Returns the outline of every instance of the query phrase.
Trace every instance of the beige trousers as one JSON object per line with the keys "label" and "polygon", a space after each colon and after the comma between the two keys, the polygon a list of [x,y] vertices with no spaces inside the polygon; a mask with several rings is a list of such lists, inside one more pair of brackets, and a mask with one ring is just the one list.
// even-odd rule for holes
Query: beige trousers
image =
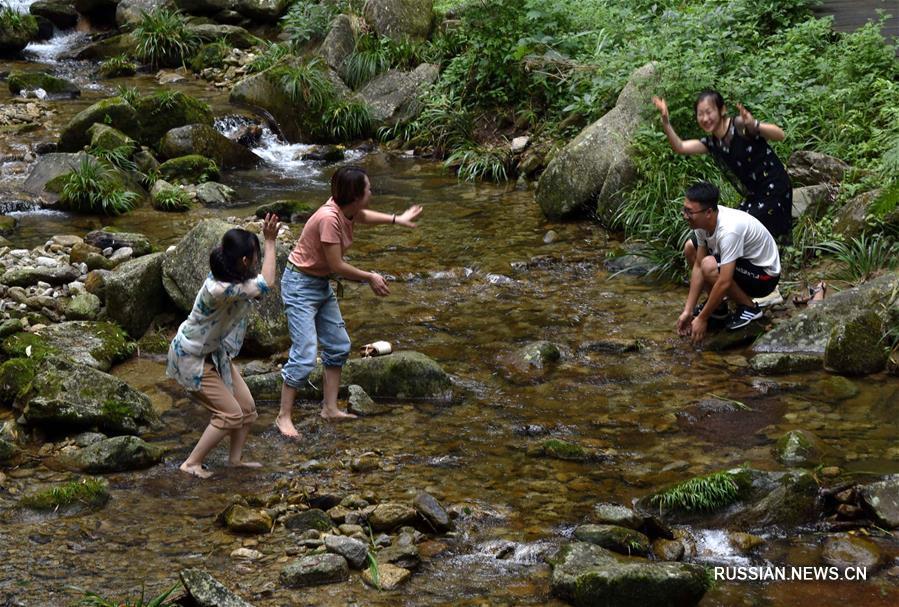
{"label": "beige trousers", "polygon": [[204,366],[204,371],[201,382],[200,390],[192,392],[193,397],[212,413],[210,423],[213,427],[223,430],[234,430],[253,423],[258,417],[255,406],[254,400],[247,386],[235,365],[231,362],[231,371],[234,390],[233,394],[224,383],[212,364],[208,362]]}

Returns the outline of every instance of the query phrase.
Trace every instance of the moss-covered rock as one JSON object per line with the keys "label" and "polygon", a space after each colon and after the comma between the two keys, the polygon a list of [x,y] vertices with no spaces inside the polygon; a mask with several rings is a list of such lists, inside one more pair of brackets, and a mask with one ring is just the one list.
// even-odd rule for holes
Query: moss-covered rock
{"label": "moss-covered rock", "polygon": [[5,271],[0,278],[0,283],[9,286],[27,287],[37,285],[38,282],[45,282],[52,285],[62,285],[76,280],[81,272],[70,266],[45,267],[41,266],[35,267],[21,266]]}
{"label": "moss-covered rock", "polygon": [[[262,44],[263,40],[251,34],[244,28],[236,25],[232,25],[216,23],[203,23],[199,24],[190,24],[189,29],[196,34],[201,41],[210,43],[214,42],[223,41],[225,46],[228,48],[248,49]],[[270,5],[282,2],[284,0],[264,0]],[[218,0],[211,0],[214,2]]]}
{"label": "moss-covered rock", "polygon": [[77,152],[90,143],[91,138],[87,131],[96,123],[104,124],[113,127],[131,137],[137,137],[140,131],[137,111],[126,101],[120,97],[113,97],[97,102],[75,115],[63,129],[60,135],[58,148],[60,152]]}
{"label": "moss-covered rock", "polygon": [[313,214],[318,207],[318,204],[304,201],[294,200],[280,200],[257,207],[255,211],[255,217],[262,219],[269,213],[273,213],[277,214],[280,220],[289,223],[303,223]]}
{"label": "moss-covered rock", "polygon": [[174,128],[192,124],[213,125],[213,115],[209,105],[181,92],[167,92],[141,97],[135,102],[135,108],[140,129],[139,141],[146,145],[155,147],[166,133]]}
{"label": "moss-covered rock", "polygon": [[134,434],[156,422],[157,417],[147,396],[135,390],[119,379],[90,367],[55,357],[49,357],[38,363],[22,416],[27,424],[48,427],[69,432],[96,427],[105,432]]}
{"label": "moss-covered rock", "polygon": [[214,160],[219,167],[224,169],[237,168],[250,168],[257,165],[260,159],[246,147],[235,142],[219,133],[213,126],[202,124],[192,124],[170,130],[162,138],[159,149],[163,157],[170,158],[176,158],[191,155],[199,155]]}
{"label": "moss-covered rock", "polygon": [[9,406],[20,403],[22,398],[30,392],[32,382],[35,376],[37,363],[35,359],[18,357],[6,361],[0,364],[0,403]]}
{"label": "moss-covered rock", "polygon": [[528,455],[536,457],[546,457],[563,460],[572,461],[589,461],[601,458],[600,456],[592,450],[586,448],[571,442],[559,439],[550,438],[537,445],[528,449]]}
{"label": "moss-covered rock", "polygon": [[89,321],[96,320],[100,313],[102,302],[96,295],[85,292],[79,292],[64,306],[64,312],[67,319],[72,320],[84,320]]}
{"label": "moss-covered rock", "polygon": [[80,471],[90,473],[105,473],[144,469],[152,466],[162,461],[163,451],[160,447],[149,444],[135,436],[118,436],[97,441],[79,450],[75,454],[64,456],[63,461],[67,467]]}
{"label": "moss-covered rock", "polygon": [[28,356],[25,351],[30,347],[30,357],[43,358],[50,354],[62,356],[80,364],[107,371],[114,363],[127,359],[133,354],[135,346],[117,325],[107,322],[79,321],[69,321],[46,327],[38,333],[21,333],[8,337],[0,347],[8,355],[14,357]]}
{"label": "moss-covered rock", "polygon": [[813,467],[820,464],[826,451],[824,443],[813,433],[803,430],[793,430],[782,436],[777,442],[774,448],[774,454],[777,460],[787,466],[794,467]]}
{"label": "moss-covered rock", "polygon": [[103,479],[87,478],[53,486],[23,496],[19,503],[22,507],[39,511],[52,511],[64,514],[74,514],[101,508],[107,503],[110,497],[108,484]]}
{"label": "moss-covered rock", "polygon": [[888,356],[888,351],[883,342],[884,328],[882,318],[872,310],[863,310],[836,324],[832,330],[824,354],[824,366],[833,372],[849,375],[865,375],[881,371],[885,368]]}
{"label": "moss-covered rock", "polygon": [[101,63],[99,70],[102,77],[108,79],[128,77],[134,76],[137,72],[137,64],[129,60],[122,59],[121,57],[113,57]]}
{"label": "moss-covered rock", "polygon": [[161,178],[173,184],[194,184],[217,179],[219,175],[219,169],[216,163],[212,160],[196,154],[192,154],[175,158],[162,163],[158,170]]}
{"label": "moss-covered rock", "polygon": [[89,232],[84,238],[85,242],[100,249],[112,248],[114,250],[125,247],[132,248],[134,258],[146,255],[152,251],[152,246],[148,238],[144,235],[139,233],[122,232],[108,226],[98,230]]}
{"label": "moss-covered rock", "polygon": [[39,335],[35,333],[21,332],[12,335],[3,340],[0,348],[6,356],[13,358],[18,357],[32,358],[36,360],[41,360],[51,355],[60,353],[43,335]]}
{"label": "moss-covered rock", "polygon": [[785,353],[760,353],[749,359],[750,366],[754,372],[764,375],[774,375],[800,373],[808,371],[819,370],[823,367],[823,357],[817,354]]}
{"label": "moss-covered rock", "polygon": [[13,54],[18,52],[25,48],[29,43],[37,38],[39,28],[35,16],[28,14],[20,14],[17,20],[8,22],[4,21],[0,22],[0,54]]}
{"label": "moss-covered rock", "polygon": [[206,572],[199,569],[186,569],[179,573],[180,580],[187,592],[197,605],[212,605],[224,607],[253,607],[248,603],[244,601]]}
{"label": "moss-covered rock", "polygon": [[326,553],[308,556],[295,560],[284,567],[280,574],[280,581],[283,585],[294,588],[336,583],[346,581],[349,576],[349,570],[347,562],[343,557],[335,554]]}
{"label": "moss-covered rock", "polygon": [[69,29],[76,25],[78,18],[78,13],[75,9],[73,0],[36,0],[29,8],[29,12],[33,15],[43,17],[49,21],[59,29]]}
{"label": "moss-covered rock", "polygon": [[67,80],[53,76],[45,72],[28,72],[14,71],[9,76],[7,82],[11,94],[17,95],[24,90],[31,91],[42,89],[52,97],[66,97],[73,98],[80,95],[80,89],[73,83]]}
{"label": "moss-covered rock", "polygon": [[95,123],[87,131],[90,141],[91,146],[108,150],[120,148],[127,150],[127,154],[129,159],[137,149],[137,142],[132,138],[115,128],[105,124]]}
{"label": "moss-covered rock", "polygon": [[188,63],[192,71],[198,73],[209,68],[221,68],[224,64],[224,59],[228,56],[229,48],[221,44],[214,43],[212,44],[205,44],[200,47]]}
{"label": "moss-covered rock", "polygon": [[164,257],[163,252],[137,258],[122,264],[107,277],[105,290],[108,315],[133,337],[140,337],[150,325],[154,317],[167,307],[168,301],[162,282],[162,265]]}
{"label": "moss-covered rock", "polygon": [[621,554],[632,556],[647,556],[651,550],[650,540],[647,536],[633,529],[615,525],[601,524],[586,524],[576,528],[574,532],[575,539],[597,545]]}
{"label": "moss-covered rock", "polygon": [[330,531],[333,526],[333,523],[326,513],[319,509],[313,508],[308,510],[288,515],[283,519],[283,523],[286,528],[298,532],[302,532],[312,529],[320,531]]}
{"label": "moss-covered rock", "polygon": [[364,14],[366,21],[371,24],[374,30],[380,35],[398,39],[405,37],[422,40],[427,39],[432,26],[433,12],[433,0],[371,0],[365,3]]}
{"label": "moss-covered rock", "polygon": [[81,60],[103,60],[123,55],[136,56],[137,41],[136,37],[130,32],[125,33],[93,42],[85,46],[76,53],[75,58]]}
{"label": "moss-covered rock", "polygon": [[16,218],[4,215],[0,215],[0,236],[9,236],[14,232],[18,222]]}

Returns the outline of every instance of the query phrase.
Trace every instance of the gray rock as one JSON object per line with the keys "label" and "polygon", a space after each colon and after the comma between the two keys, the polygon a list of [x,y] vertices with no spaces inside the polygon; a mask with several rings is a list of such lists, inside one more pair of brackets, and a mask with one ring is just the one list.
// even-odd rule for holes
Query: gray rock
{"label": "gray rock", "polygon": [[220,168],[225,169],[255,167],[259,162],[260,158],[246,147],[231,140],[220,133],[212,125],[202,124],[190,124],[169,130],[163,137],[160,143],[159,149],[163,157],[171,159],[192,154],[197,154],[214,160]]}
{"label": "gray rock", "polygon": [[552,568],[552,589],[554,594],[569,601],[573,600],[578,576],[585,571],[601,565],[616,562],[616,556],[610,551],[596,545],[584,542],[572,542],[562,546],[556,554],[548,560]]}
{"label": "gray rock", "polygon": [[163,449],[150,444],[135,436],[119,436],[99,441],[81,449],[76,453],[65,458],[66,465],[76,470],[89,473],[105,473],[144,469],[152,466],[162,461]]}
{"label": "gray rock", "polygon": [[379,564],[378,571],[378,578],[376,583],[370,568],[363,570],[362,575],[363,582],[368,585],[383,591],[395,590],[407,580],[411,577],[411,572],[406,569],[394,565],[389,563]]}
{"label": "gray rock", "polygon": [[73,52],[72,57],[79,60],[103,60],[122,55],[135,56],[138,40],[130,31],[126,33],[114,36],[89,43]]}
{"label": "gray rock", "polygon": [[827,450],[822,440],[812,433],[804,430],[793,430],[779,438],[774,448],[774,454],[777,460],[788,467],[814,467],[821,463],[823,457]]}
{"label": "gray rock", "polygon": [[330,30],[319,48],[318,52],[329,66],[335,70],[339,70],[345,60],[355,50],[355,37],[350,16],[340,14],[332,21]]}
{"label": "gray rock", "polygon": [[500,356],[499,362],[504,376],[509,380],[526,382],[542,379],[547,373],[553,364],[558,362],[562,356],[558,346],[551,342],[542,340],[527,344],[508,354]]}
{"label": "gray rock", "polygon": [[233,9],[251,19],[264,22],[275,22],[284,14],[290,2],[287,0],[235,0]]}
{"label": "gray rock", "polygon": [[160,8],[174,8],[176,3],[172,0],[120,0],[116,6],[115,19],[116,23],[120,28],[137,25],[141,20],[144,13],[149,13]]}
{"label": "gray rock", "polygon": [[379,550],[376,557],[379,564],[391,564],[406,569],[417,569],[421,563],[420,555],[417,547],[412,544],[400,544],[398,543]]}
{"label": "gray rock", "polygon": [[297,532],[303,532],[312,529],[320,531],[330,531],[333,525],[329,516],[323,511],[319,509],[311,509],[304,511],[287,515],[283,520],[284,527]]}
{"label": "gray rock", "polygon": [[135,390],[119,379],[90,367],[56,358],[48,358],[36,366],[36,373],[29,392],[25,399],[23,418],[27,424],[74,431],[94,427],[110,433],[137,433],[156,422],[157,417],[147,396]]}
{"label": "gray rock", "polygon": [[396,528],[413,523],[416,518],[416,510],[409,506],[402,504],[387,502],[389,503],[377,504],[369,515],[368,521],[374,531],[390,531]]}
{"label": "gray rock", "polygon": [[77,152],[90,143],[90,136],[87,131],[96,123],[106,124],[113,127],[131,137],[137,139],[140,131],[137,112],[128,102],[119,97],[112,97],[98,102],[75,115],[61,131],[58,147],[60,152]]}
{"label": "gray rock", "polygon": [[634,529],[638,529],[643,525],[644,517],[632,509],[628,507],[610,503],[601,502],[594,505],[590,518],[592,522],[602,525],[614,525]]}
{"label": "gray rock", "polygon": [[369,0],[364,7],[364,15],[366,20],[379,35],[397,39],[405,37],[422,40],[427,39],[431,29],[433,9],[433,0]]}
{"label": "gray rock", "polygon": [[263,40],[251,34],[244,28],[237,25],[220,24],[212,23],[204,23],[202,24],[189,24],[189,30],[196,34],[200,40],[206,43],[214,42],[220,40],[224,40],[229,47],[241,49],[248,49],[260,44]]}
{"label": "gray rock", "polygon": [[2,343],[2,350],[12,356],[25,356],[22,347],[33,343],[32,355],[37,356],[37,348],[45,349],[50,353],[67,358],[77,363],[104,371],[109,370],[113,364],[129,358],[134,350],[134,345],[118,327],[108,322],[84,321],[68,321],[48,326],[39,332],[19,339],[14,335]]}
{"label": "gray rock", "polygon": [[14,459],[18,452],[18,447],[13,443],[2,438],[0,438],[0,463],[7,463]]}
{"label": "gray rock", "polygon": [[870,214],[869,209],[881,194],[881,190],[873,190],[856,196],[845,203],[843,207],[837,211],[833,227],[834,232],[848,238],[859,237],[867,228],[867,218]]}
{"label": "gray rock", "polygon": [[132,249],[134,257],[138,257],[149,254],[152,250],[152,246],[147,237],[142,234],[110,231],[106,229],[102,229],[89,232],[84,238],[85,242],[100,249],[112,248],[114,250],[125,247],[128,247]]}
{"label": "gray rock", "polygon": [[367,416],[378,415],[388,413],[390,409],[389,405],[378,404],[370,398],[361,386],[353,384],[348,387],[349,396],[348,399],[348,410],[353,413],[358,415]]}
{"label": "gray rock", "polygon": [[631,528],[605,524],[596,525],[592,524],[578,526],[574,532],[574,537],[578,540],[601,546],[618,553],[630,556],[647,556],[651,550],[650,540],[647,536]]}
{"label": "gray rock", "polygon": [[52,285],[61,285],[70,283],[80,276],[80,272],[71,266],[66,265],[57,267],[47,267],[43,266],[33,267],[22,266],[13,268],[4,272],[0,279],[0,283],[9,286],[27,287],[37,285],[40,281]]}
{"label": "gray rock", "polygon": [[420,65],[410,72],[404,72],[397,70],[389,70],[368,82],[357,94],[370,107],[372,117],[378,125],[391,125],[414,118],[421,109],[417,101],[419,93],[428,85],[436,81],[439,71],[438,66],[424,63]]}
{"label": "gray rock", "polygon": [[[234,189],[217,182],[210,181],[197,185],[195,189],[198,201],[205,206],[222,208],[230,205],[233,201],[236,193]],[[243,201],[238,201],[238,204],[243,204]]]}
{"label": "gray rock", "polygon": [[794,220],[804,217],[815,219],[823,215],[834,201],[836,192],[831,186],[824,184],[799,187],[793,189],[793,195],[792,216]]}
{"label": "gray rock", "polygon": [[185,569],[178,574],[186,591],[199,607],[251,607],[253,606],[234,594],[209,574],[204,571],[196,569]]}
{"label": "gray rock", "polygon": [[[209,272],[209,252],[220,243],[222,237],[229,228],[236,227],[219,220],[204,220],[195,226],[182,240],[171,253],[166,254],[162,267],[162,280],[164,288],[171,299],[182,311],[189,312],[193,305],[196,295]],[[274,284],[270,286],[270,292],[264,296],[250,314],[243,352],[247,354],[265,356],[287,349],[291,342],[281,301],[279,281]],[[289,251],[285,246],[279,246],[276,277],[283,273]]]}
{"label": "gray rock", "polygon": [[881,481],[859,487],[859,494],[867,507],[872,511],[880,524],[889,529],[899,528],[899,476],[893,476]]}
{"label": "gray rock", "polygon": [[801,186],[812,186],[820,184],[832,184],[841,182],[846,172],[850,169],[849,165],[837,158],[818,152],[807,150],[798,150],[791,155],[787,163],[787,167],[792,183]]}
{"label": "gray rock", "polygon": [[32,15],[44,17],[61,30],[72,28],[76,25],[78,18],[78,13],[74,6],[74,0],[37,0],[29,7],[29,11]]}
{"label": "gray rock", "polygon": [[789,353],[759,353],[749,360],[750,368],[757,374],[768,375],[792,374],[822,369],[824,363],[823,356],[819,354]]}
{"label": "gray rock", "polygon": [[837,323],[833,328],[825,349],[824,358],[824,367],[837,373],[849,375],[865,375],[879,372],[885,369],[889,354],[884,347],[883,338],[885,332],[883,319],[873,310],[858,311]]}
{"label": "gray rock", "polygon": [[362,541],[348,537],[331,535],[325,537],[324,542],[328,552],[343,556],[353,569],[362,569],[367,565],[368,546]]}
{"label": "gray rock", "polygon": [[632,74],[629,81],[619,96],[615,107],[600,119],[585,129],[553,158],[539,179],[535,197],[545,216],[552,219],[565,218],[583,210],[595,210],[598,218],[606,227],[614,227],[621,199],[619,192],[630,185],[635,175],[629,147],[634,135],[642,122],[641,111],[649,102],[649,86],[656,81],[656,67],[648,63]]}
{"label": "gray rock", "polygon": [[349,578],[349,571],[346,559],[336,554],[327,553],[304,557],[289,564],[281,571],[280,580],[283,585],[295,588],[343,582]]}
{"label": "gray rock", "polygon": [[40,89],[46,92],[50,98],[74,98],[80,96],[80,90],[76,84],[67,80],[57,77],[45,72],[26,72],[12,71],[8,77],[7,82],[9,90],[12,95],[19,95],[25,92],[31,92]]}
{"label": "gray rock", "polygon": [[413,501],[413,506],[418,513],[427,521],[434,531],[442,532],[450,529],[452,525],[448,514],[439,502],[432,496],[426,492],[419,492],[415,497]]}
{"label": "gray rock", "polygon": [[162,272],[163,252],[144,256],[119,265],[106,279],[105,295],[107,303],[107,312],[110,318],[116,322],[132,337],[139,339],[150,325],[154,317],[166,309],[168,300],[162,284]]}
{"label": "gray rock", "polygon": [[72,320],[95,320],[99,315],[102,305],[101,300],[95,295],[85,292],[81,292],[74,296],[65,307],[64,312],[67,319]]}

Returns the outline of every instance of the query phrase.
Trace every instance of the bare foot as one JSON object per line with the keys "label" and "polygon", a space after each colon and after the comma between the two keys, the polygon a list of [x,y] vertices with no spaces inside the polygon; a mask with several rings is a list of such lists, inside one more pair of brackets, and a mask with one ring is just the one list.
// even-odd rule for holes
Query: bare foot
{"label": "bare foot", "polygon": [[212,472],[208,471],[203,468],[202,464],[192,465],[188,465],[187,462],[183,462],[179,468],[183,472],[204,479],[206,479],[212,476]]}
{"label": "bare foot", "polygon": [[279,415],[276,418],[275,425],[284,437],[292,439],[298,439],[300,435],[299,434],[290,418],[284,418]]}
{"label": "bare foot", "polygon": [[331,421],[351,419],[356,419],[357,415],[349,413],[336,408],[332,410],[328,409],[328,410],[323,409],[320,414],[321,418]]}
{"label": "bare foot", "polygon": [[243,461],[233,462],[229,461],[227,465],[230,467],[236,467],[257,468],[261,468],[262,464],[259,462],[247,461]]}

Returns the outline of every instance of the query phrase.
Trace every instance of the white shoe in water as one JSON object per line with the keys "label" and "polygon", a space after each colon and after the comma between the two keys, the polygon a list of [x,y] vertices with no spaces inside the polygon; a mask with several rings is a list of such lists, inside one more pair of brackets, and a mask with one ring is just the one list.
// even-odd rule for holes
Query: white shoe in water
{"label": "white shoe in water", "polygon": [[768,296],[753,299],[753,302],[758,306],[764,308],[783,303],[783,298],[778,287],[776,287]]}

